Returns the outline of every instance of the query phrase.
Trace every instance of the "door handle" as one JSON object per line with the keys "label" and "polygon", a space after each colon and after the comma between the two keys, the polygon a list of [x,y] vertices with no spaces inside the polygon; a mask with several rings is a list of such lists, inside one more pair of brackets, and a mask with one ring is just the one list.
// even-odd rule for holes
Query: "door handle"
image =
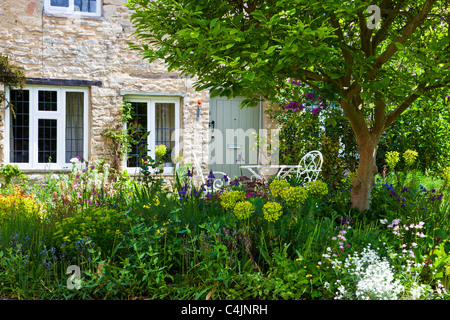
{"label": "door handle", "polygon": [[215,126],[215,121],[214,120],[210,122],[209,125],[210,129],[212,126],[213,131]]}

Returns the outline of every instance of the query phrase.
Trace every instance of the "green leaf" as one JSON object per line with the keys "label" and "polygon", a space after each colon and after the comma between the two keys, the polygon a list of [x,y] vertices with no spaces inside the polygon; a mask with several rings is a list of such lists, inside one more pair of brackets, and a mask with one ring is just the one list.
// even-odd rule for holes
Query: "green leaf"
{"label": "green leaf", "polygon": [[270,54],[279,46],[275,45],[277,46],[273,46],[269,47],[266,51],[266,54]]}
{"label": "green leaf", "polygon": [[251,72],[249,72],[245,74],[244,77],[249,80],[252,81],[254,80],[255,76],[255,74]]}
{"label": "green leaf", "polygon": [[220,18],[216,18],[212,19],[212,20],[210,24],[210,29],[213,29],[219,19]]}
{"label": "green leaf", "polygon": [[404,50],[404,48],[403,44],[399,43],[400,42],[395,42],[395,44],[399,50]]}
{"label": "green leaf", "polygon": [[198,38],[199,34],[199,32],[197,31],[193,31],[190,33],[190,37],[193,38]]}

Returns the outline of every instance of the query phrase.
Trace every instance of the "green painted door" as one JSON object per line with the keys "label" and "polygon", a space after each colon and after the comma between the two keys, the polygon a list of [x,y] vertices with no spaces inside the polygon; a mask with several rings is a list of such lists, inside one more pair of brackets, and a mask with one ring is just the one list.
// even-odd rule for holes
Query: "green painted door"
{"label": "green painted door", "polygon": [[[258,164],[258,151],[256,147],[256,139],[255,134],[258,134],[260,125],[260,107],[241,109],[242,98],[227,99],[226,97],[217,97],[210,100],[210,117],[209,130],[210,134],[209,153],[209,166],[210,170],[224,172],[231,178],[241,175],[240,165]],[[249,171],[243,169],[241,174],[249,176]]]}

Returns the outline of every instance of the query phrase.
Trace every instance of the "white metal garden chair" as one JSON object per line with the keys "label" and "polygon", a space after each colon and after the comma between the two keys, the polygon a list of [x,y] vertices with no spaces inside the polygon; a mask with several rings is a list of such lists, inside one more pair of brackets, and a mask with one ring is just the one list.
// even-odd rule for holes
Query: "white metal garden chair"
{"label": "white metal garden chair", "polygon": [[323,157],[320,151],[315,150],[309,152],[301,158],[300,163],[296,166],[292,166],[284,168],[281,168],[277,174],[277,178],[281,179],[285,178],[296,171],[296,177],[304,177],[305,183],[317,180],[320,173],[323,162]]}

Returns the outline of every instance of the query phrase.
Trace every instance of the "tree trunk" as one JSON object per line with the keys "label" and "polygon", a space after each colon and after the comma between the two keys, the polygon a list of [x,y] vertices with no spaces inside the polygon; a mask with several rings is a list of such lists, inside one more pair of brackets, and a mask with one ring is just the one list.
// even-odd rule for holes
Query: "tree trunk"
{"label": "tree trunk", "polygon": [[351,202],[351,208],[358,208],[361,212],[370,208],[370,197],[371,189],[375,181],[375,176],[378,171],[376,164],[376,148],[380,137],[373,134],[369,134],[368,136],[362,137],[357,137],[359,150],[359,161],[356,176],[352,181]]}

